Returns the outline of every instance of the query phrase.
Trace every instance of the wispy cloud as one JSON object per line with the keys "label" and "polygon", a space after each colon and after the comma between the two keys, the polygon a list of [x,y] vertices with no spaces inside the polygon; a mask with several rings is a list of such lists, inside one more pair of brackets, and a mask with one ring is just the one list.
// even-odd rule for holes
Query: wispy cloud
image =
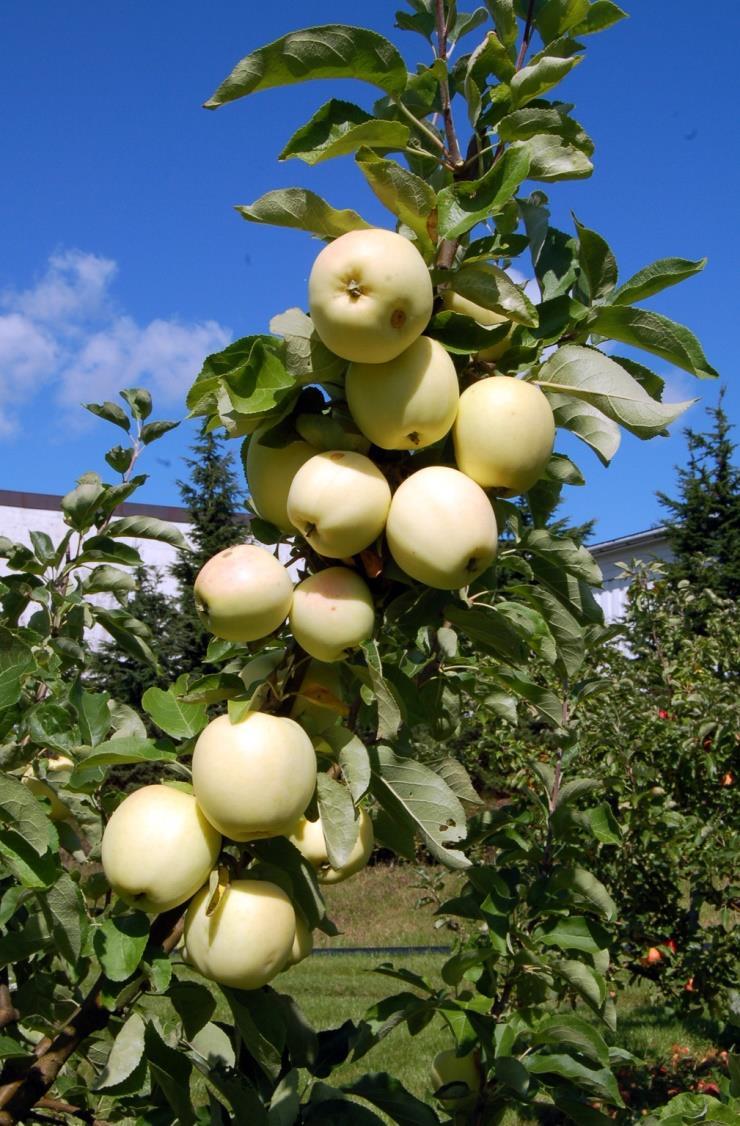
{"label": "wispy cloud", "polygon": [[60,428],[81,417],[78,408],[80,402],[113,397],[121,387],[140,385],[149,388],[161,405],[179,404],[207,353],[222,349],[232,338],[231,331],[214,320],[188,322],[173,318],[157,318],[142,325],[120,308],[111,290],[119,268],[114,260],[74,249],[51,255],[38,282],[27,289],[8,289],[0,294],[0,439],[16,432],[22,411],[35,403],[42,391],[60,407]]}

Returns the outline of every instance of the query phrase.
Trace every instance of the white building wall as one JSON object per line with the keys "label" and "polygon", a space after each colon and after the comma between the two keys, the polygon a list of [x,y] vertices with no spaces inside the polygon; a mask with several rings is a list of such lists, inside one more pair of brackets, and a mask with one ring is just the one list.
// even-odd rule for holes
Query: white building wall
{"label": "white building wall", "polygon": [[636,561],[644,563],[655,561],[670,561],[673,557],[663,527],[590,546],[588,547],[602,570],[604,580],[602,588],[595,591],[595,596],[602,608],[607,625],[625,616],[629,579],[618,564],[629,565]]}

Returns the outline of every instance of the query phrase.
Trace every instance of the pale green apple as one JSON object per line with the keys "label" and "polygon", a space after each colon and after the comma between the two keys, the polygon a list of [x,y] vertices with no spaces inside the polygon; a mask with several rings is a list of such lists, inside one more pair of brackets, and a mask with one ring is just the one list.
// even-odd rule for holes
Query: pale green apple
{"label": "pale green apple", "polygon": [[541,477],[552,454],[555,432],[553,412],[546,397],[535,384],[507,376],[493,376],[473,384],[462,394],[453,432],[456,461],[460,470],[484,488],[493,489],[501,496],[510,496],[527,492]]}
{"label": "pale green apple", "polygon": [[346,567],[333,566],[310,576],[297,585],[295,589],[289,624],[295,640],[311,656],[322,662],[334,662],[345,658],[350,651],[372,636],[375,622],[375,613],[372,595],[365,581],[354,571]]}
{"label": "pale green apple", "polygon": [[348,232],[328,244],[315,260],[309,279],[309,307],[314,326],[323,343],[338,356],[348,360],[369,363],[382,363],[396,357],[420,335],[432,315],[433,292],[429,271],[419,252],[409,240],[391,231],[375,228]]}
{"label": "pale green apple", "polygon": [[352,363],[346,377],[347,403],[357,426],[375,445],[388,450],[420,449],[439,441],[450,430],[456,415],[459,398],[457,373],[448,352],[436,341],[422,335],[393,360],[382,364]]}
{"label": "pale green apple", "polygon": [[303,960],[311,954],[313,950],[313,935],[311,931],[305,923],[300,915],[296,912],[296,917],[295,936],[287,962],[284,968],[287,969]]}
{"label": "pale green apple", "polygon": [[213,719],[198,737],[192,759],[193,792],[207,819],[228,838],[237,841],[246,841],[280,835],[304,812],[314,792],[316,776],[316,757],[310,738],[294,720],[261,712],[251,712],[235,723],[225,714]]}
{"label": "pale green apple", "polygon": [[403,482],[394,495],[386,527],[387,542],[394,560],[407,574],[430,587],[446,590],[459,589],[472,583],[494,560],[497,549],[497,524],[491,503],[479,485],[458,470],[443,466],[429,466],[414,473]]}
{"label": "pale green apple", "polygon": [[202,886],[215,862],[221,848],[221,835],[206,819],[192,795],[169,786],[156,783],[131,792],[116,809],[105,827],[102,840],[102,866],[111,887],[128,904],[147,913],[164,912],[186,901]]}
{"label": "pale green apple", "polygon": [[253,641],[268,636],[284,622],[289,612],[293,594],[293,583],[286,569],[271,552],[262,546],[251,544],[240,544],[225,549],[213,556],[201,569],[194,584],[194,593],[197,610],[207,629],[216,636],[231,641]]}
{"label": "pale green apple", "polygon": [[357,873],[366,866],[374,846],[374,835],[372,819],[364,809],[360,809],[358,817],[358,836],[354,846],[345,863],[338,868],[332,867],[329,861],[321,818],[311,822],[303,816],[292,829],[288,838],[316,870],[319,882],[326,884],[338,883]]}
{"label": "pale green apple", "polygon": [[431,1071],[432,1090],[435,1092],[449,1084],[460,1084],[459,1088],[451,1088],[450,1093],[437,1098],[442,1106],[450,1112],[467,1110],[474,1106],[482,1084],[482,1075],[478,1056],[475,1051],[459,1057],[454,1049],[447,1049],[438,1053],[433,1060]]}
{"label": "pale green apple", "polygon": [[276,526],[283,532],[291,535],[295,532],[287,513],[287,497],[293,478],[300,467],[319,451],[307,442],[300,440],[293,441],[283,447],[275,448],[262,444],[261,439],[269,427],[262,427],[257,430],[247,444],[245,471],[251,499],[259,515]]}
{"label": "pale green apple", "polygon": [[476,354],[478,359],[489,362],[493,362],[500,358],[508,348],[511,342],[510,337],[514,326],[507,317],[492,310],[487,309],[465,298],[451,290],[445,290],[441,297],[444,309],[470,317],[477,323],[485,327],[496,327],[502,324],[510,323],[509,333],[495,343],[480,350]]}
{"label": "pale green apple", "polygon": [[299,469],[293,479],[288,496],[287,511],[294,528],[300,532],[316,552],[325,557],[345,559],[359,553],[375,541],[383,530],[391,500],[390,486],[382,473],[367,456],[352,451],[336,450],[315,455]]}
{"label": "pale green apple", "polygon": [[206,884],[188,906],[184,927],[186,958],[203,976],[222,985],[238,989],[251,990],[263,987],[284,968],[292,950],[296,932],[296,916],[288,895],[277,885],[266,881],[243,879],[231,882],[225,890],[216,910],[209,918],[206,913],[211,894]]}

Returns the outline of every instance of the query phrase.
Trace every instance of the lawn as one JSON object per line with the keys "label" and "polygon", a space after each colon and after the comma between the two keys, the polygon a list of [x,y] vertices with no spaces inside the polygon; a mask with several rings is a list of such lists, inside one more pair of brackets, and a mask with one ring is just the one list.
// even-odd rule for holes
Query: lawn
{"label": "lawn", "polygon": [[[330,914],[342,932],[338,938],[319,937],[317,948],[451,945],[455,940],[454,932],[434,928],[434,903],[417,906],[435,877],[435,869],[420,872],[408,865],[380,866],[367,869],[348,882],[325,889]],[[319,1028],[334,1028],[348,1018],[359,1019],[372,1004],[389,994],[410,987],[374,971],[379,964],[390,962],[426,977],[435,988],[441,985],[439,974],[445,955],[408,953],[393,955],[380,952],[371,954],[316,953],[275,981],[276,988],[292,993],[312,1023]],[[714,1048],[711,1026],[699,1022],[685,1023],[653,1003],[646,987],[633,987],[621,991],[618,998],[619,1029],[617,1041],[647,1063],[671,1065],[679,1048],[700,1059]],[[332,1074],[331,1083],[349,1082],[367,1071],[392,1071],[419,1098],[431,1100],[428,1074],[430,1060],[436,1052],[453,1044],[450,1034],[440,1019],[412,1038],[404,1027],[395,1030],[359,1062],[344,1065]],[[461,877],[446,874],[443,888],[437,888],[436,895],[452,895]],[[524,1120],[509,1115],[505,1126]]]}

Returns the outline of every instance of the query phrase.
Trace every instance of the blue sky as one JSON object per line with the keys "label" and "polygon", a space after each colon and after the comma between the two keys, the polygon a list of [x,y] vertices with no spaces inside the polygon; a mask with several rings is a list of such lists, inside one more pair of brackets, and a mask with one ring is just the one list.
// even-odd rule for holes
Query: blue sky
{"label": "blue sky", "polygon": [[[305,302],[306,278],[319,246],[305,234],[247,225],[231,208],[277,186],[304,185],[384,226],[392,223],[347,158],[310,169],[297,161],[276,163],[283,142],[332,94],[369,106],[375,92],[361,83],[314,83],[261,94],[210,113],[200,105],[241,56],[301,24],[339,22],[363,23],[395,39],[409,64],[425,58],[424,40],[392,30],[396,1],[355,4],[316,0],[300,10],[283,0],[264,5],[224,0],[210,7],[194,0],[143,5],[36,1],[3,5],[0,15],[0,96],[2,100],[4,173],[0,180],[0,487],[61,494],[87,468],[109,473],[101,455],[118,440],[113,430],[79,409],[79,402],[115,396],[118,387],[139,383],[154,391],[156,417],[182,417],[184,393],[205,355],[238,336],[265,330],[272,314]],[[708,356],[729,386],[726,406],[733,421],[740,421],[740,394],[733,385],[737,295],[737,156],[734,39],[727,18],[710,5],[701,17],[690,0],[625,0],[632,18],[589,40],[586,58],[561,88],[597,145],[595,174],[590,180],[552,185],[549,192],[558,224],[567,225],[570,210],[612,242],[624,279],[655,257],[710,257],[705,273],[651,300],[648,306],[689,325],[701,338]],[[661,519],[654,490],[673,491],[674,466],[686,456],[680,424],[669,438],[642,443],[627,436],[612,467],[605,472],[585,446],[569,446],[590,481],[585,489],[570,490],[567,511],[575,518],[597,517],[597,540],[638,531]],[[151,448],[142,467],[152,475],[139,500],[178,504],[176,482],[194,430],[189,423]],[[696,381],[656,360],[651,365],[669,380],[667,398],[715,403],[719,385]],[[684,417],[696,429],[705,425],[701,404]]]}

